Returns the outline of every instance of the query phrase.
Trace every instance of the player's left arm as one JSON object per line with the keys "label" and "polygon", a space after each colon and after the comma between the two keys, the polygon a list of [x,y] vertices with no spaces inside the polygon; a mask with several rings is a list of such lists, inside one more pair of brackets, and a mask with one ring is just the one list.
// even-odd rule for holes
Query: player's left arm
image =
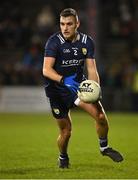
{"label": "player's left arm", "polygon": [[96,63],[95,59],[89,58],[87,58],[86,61],[86,66],[88,75],[88,79],[96,81],[99,85],[100,84],[100,80],[99,75],[97,69]]}

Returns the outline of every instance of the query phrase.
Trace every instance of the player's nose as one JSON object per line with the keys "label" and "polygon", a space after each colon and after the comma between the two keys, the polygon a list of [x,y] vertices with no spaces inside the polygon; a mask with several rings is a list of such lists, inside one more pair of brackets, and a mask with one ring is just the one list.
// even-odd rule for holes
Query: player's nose
{"label": "player's nose", "polygon": [[66,25],[65,24],[64,30],[67,31],[68,30],[68,26]]}

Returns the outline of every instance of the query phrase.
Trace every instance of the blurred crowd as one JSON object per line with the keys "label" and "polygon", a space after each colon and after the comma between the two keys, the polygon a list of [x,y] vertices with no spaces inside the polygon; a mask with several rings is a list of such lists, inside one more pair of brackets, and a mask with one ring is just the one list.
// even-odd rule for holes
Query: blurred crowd
{"label": "blurred crowd", "polygon": [[[120,0],[114,1],[108,0],[100,1],[93,0],[80,3],[82,1],[75,1],[71,0],[70,2],[63,1],[59,3],[52,0],[50,2],[45,0],[37,6],[37,1],[32,1],[32,3],[25,5],[17,0],[10,1],[6,0],[1,2],[0,11],[0,85],[40,85],[43,83],[42,72],[43,55],[45,42],[49,36],[58,30],[59,20],[59,12],[66,7],[73,7],[78,11],[81,19],[81,30],[89,34],[90,24],[89,13],[92,8],[92,15],[96,17],[98,13],[97,33],[99,33],[98,43],[100,47],[97,51],[100,55],[98,66],[101,79],[102,86],[112,88],[126,88],[138,92],[138,26],[138,0]],[[97,11],[94,11],[93,4],[94,1],[97,5]],[[35,8],[32,7],[34,2]],[[90,8],[90,4],[93,6]]]}
{"label": "blurred crowd", "polygon": [[103,27],[100,31],[101,35],[101,60],[103,57],[103,63],[105,66],[100,69],[102,79],[102,83],[106,86],[114,88],[122,88],[138,92],[138,0],[119,0],[115,1],[105,0],[106,1],[101,1],[100,5],[101,9],[100,26]]}
{"label": "blurred crowd", "polygon": [[[70,7],[73,3],[74,8],[78,9],[78,5],[79,1],[77,3],[72,0],[67,3],[66,1],[59,2],[55,2],[54,0],[49,1],[45,0],[35,1],[28,1],[20,2],[19,0],[15,0],[11,1],[8,0],[2,1],[0,7],[0,85],[40,85],[43,83],[42,70],[44,47],[47,40],[50,35],[59,30],[59,12],[66,7]],[[83,4],[79,6],[79,14],[81,19],[84,19],[85,6]],[[83,27],[85,30],[86,26],[84,21]]]}

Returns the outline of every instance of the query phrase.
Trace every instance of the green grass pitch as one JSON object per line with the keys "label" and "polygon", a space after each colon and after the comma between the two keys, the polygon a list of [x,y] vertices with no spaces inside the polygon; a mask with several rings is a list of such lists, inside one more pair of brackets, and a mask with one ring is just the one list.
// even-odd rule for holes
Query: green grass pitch
{"label": "green grass pitch", "polygon": [[58,135],[58,130],[57,125],[51,114],[0,114],[0,178],[3,179],[76,179],[124,179],[134,179],[138,178],[138,114],[120,113],[108,113],[110,127],[109,136],[109,144],[118,150],[123,153],[125,160],[121,163],[115,163],[107,157],[102,156],[99,152],[99,146],[94,123],[90,116],[83,112],[79,112],[73,111],[72,114],[73,128],[72,137],[69,146],[69,152],[71,165],[70,169],[59,169],[57,166],[58,150],[56,142],[56,139]]}

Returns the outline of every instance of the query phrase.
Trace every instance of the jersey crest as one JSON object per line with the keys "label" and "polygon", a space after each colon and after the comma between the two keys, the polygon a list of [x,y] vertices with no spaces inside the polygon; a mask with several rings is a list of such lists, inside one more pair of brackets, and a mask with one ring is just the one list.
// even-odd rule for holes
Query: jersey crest
{"label": "jersey crest", "polygon": [[86,48],[82,48],[82,52],[85,56],[87,53],[87,49]]}

